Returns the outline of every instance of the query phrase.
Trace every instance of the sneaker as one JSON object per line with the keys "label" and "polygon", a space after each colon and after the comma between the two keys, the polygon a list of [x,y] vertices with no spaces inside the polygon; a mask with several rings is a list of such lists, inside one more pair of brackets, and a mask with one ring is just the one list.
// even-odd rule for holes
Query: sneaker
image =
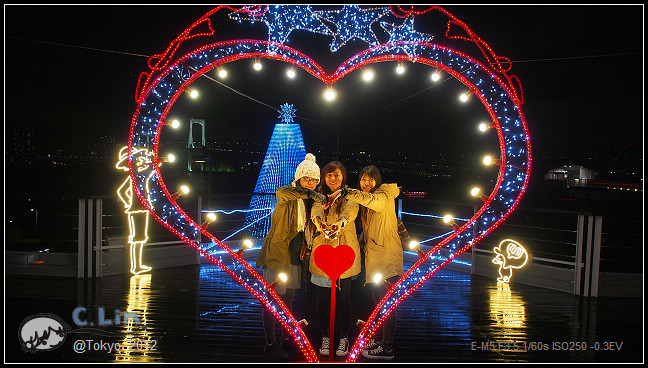
{"label": "sneaker", "polygon": [[374,339],[370,339],[369,341],[364,347],[362,351],[364,353],[376,349],[379,345]]}
{"label": "sneaker", "polygon": [[275,342],[274,344],[269,345],[265,345],[264,350],[265,354],[272,358],[286,360],[284,359],[288,359],[289,355],[286,351],[282,349],[279,343]]}
{"label": "sneaker", "polygon": [[322,339],[321,346],[319,350],[319,352],[320,354],[325,356],[329,355],[329,337],[323,337]]}
{"label": "sneaker", "polygon": [[336,356],[341,357],[347,356],[349,352],[349,340],[346,338],[341,338],[337,349],[336,352]]}
{"label": "sneaker", "polygon": [[394,349],[386,350],[380,345],[378,347],[372,350],[365,352],[364,350],[362,354],[365,358],[375,360],[390,360],[394,359],[394,355],[393,350]]}

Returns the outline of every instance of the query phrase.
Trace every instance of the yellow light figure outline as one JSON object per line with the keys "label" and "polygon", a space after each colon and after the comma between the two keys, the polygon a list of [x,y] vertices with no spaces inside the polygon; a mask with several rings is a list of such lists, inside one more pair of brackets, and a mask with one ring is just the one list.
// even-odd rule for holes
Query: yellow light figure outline
{"label": "yellow light figure outline", "polygon": [[[132,178],[129,174],[116,191],[117,196],[121,200],[125,207],[125,212],[128,216],[129,234],[128,242],[130,245],[129,253],[130,263],[130,272],[135,275],[148,272],[153,268],[142,264],[142,252],[144,245],[148,240],[149,212],[139,201],[134,193]],[[149,169],[149,165],[153,164],[152,153],[144,148],[132,147],[130,156],[139,155],[134,162],[136,170],[139,172]],[[119,158],[115,168],[129,172],[129,168],[127,164],[128,154],[128,146],[123,146],[119,152]],[[149,194],[149,180],[155,171],[152,171],[146,181],[147,199],[148,204],[152,207]]]}
{"label": "yellow light figure outline", "polygon": [[[492,263],[500,266],[498,272],[500,276],[497,280],[498,282],[509,283],[514,269],[519,269],[523,267],[527,264],[529,256],[524,246],[523,246],[516,241],[511,239],[504,239],[498,246],[493,249],[496,255],[492,260]],[[505,255],[502,251],[502,246],[508,243],[505,249]],[[504,275],[503,270],[507,270],[506,271]]]}

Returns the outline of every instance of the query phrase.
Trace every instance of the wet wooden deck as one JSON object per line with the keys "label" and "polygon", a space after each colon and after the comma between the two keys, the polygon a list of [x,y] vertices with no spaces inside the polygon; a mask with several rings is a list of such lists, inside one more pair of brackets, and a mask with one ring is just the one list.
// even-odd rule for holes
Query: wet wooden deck
{"label": "wet wooden deck", "polygon": [[[131,277],[120,275],[91,280],[13,276],[5,276],[5,362],[165,362],[226,363],[276,362],[264,357],[260,303],[216,266],[205,264],[201,266],[190,266],[156,270],[150,275]],[[398,309],[394,363],[432,362],[442,363],[545,362],[585,363],[590,362],[643,362],[643,300],[636,298],[588,298],[516,283],[504,288],[493,279],[444,269],[403,302]],[[135,311],[147,327],[123,325],[104,327],[104,331],[114,332],[117,336],[83,333],[69,333],[64,344],[51,352],[24,353],[17,338],[20,324],[26,317],[41,313],[54,313],[73,327],[72,312],[78,306],[86,307],[88,322],[96,319],[99,307],[103,307],[108,319],[113,318],[115,309]],[[316,348],[319,340],[319,328],[314,317],[314,292],[301,290],[294,298],[294,313],[298,319],[305,318],[311,323],[304,330]],[[369,311],[369,292],[358,283],[353,294],[355,318],[366,318]],[[76,340],[121,344],[120,352],[99,350],[76,353],[72,348]],[[292,352],[290,361],[304,361],[301,353]],[[147,349],[145,342],[154,350]]]}

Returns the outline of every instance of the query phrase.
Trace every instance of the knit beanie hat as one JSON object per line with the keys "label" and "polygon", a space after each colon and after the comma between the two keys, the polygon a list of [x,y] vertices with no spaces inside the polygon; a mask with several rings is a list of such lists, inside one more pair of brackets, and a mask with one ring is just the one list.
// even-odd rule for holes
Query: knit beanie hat
{"label": "knit beanie hat", "polygon": [[303,177],[308,177],[317,179],[319,184],[320,176],[320,167],[315,163],[316,159],[314,155],[310,153],[307,153],[304,160],[298,166],[295,172],[295,180],[299,180]]}

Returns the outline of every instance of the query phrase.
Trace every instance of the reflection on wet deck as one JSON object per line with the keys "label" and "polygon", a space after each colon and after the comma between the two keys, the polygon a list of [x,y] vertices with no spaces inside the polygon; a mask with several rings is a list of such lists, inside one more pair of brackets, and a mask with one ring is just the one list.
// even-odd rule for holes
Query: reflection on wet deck
{"label": "reflection on wet deck", "polygon": [[[216,266],[205,265],[157,269],[152,274],[135,276],[119,275],[93,280],[6,276],[5,283],[5,362],[258,362],[271,361],[264,356],[260,303]],[[643,362],[643,301],[636,298],[587,298],[521,284],[498,284],[495,279],[444,269],[403,302],[398,309],[394,362]],[[82,317],[88,322],[99,321],[99,306],[105,311],[104,319],[112,322],[112,326],[102,326],[97,334],[70,332],[62,346],[50,352],[23,353],[16,336],[21,322],[26,317],[40,313],[55,313],[75,329],[71,312],[80,305],[88,310]],[[304,330],[315,347],[319,344],[319,327],[315,317],[315,296],[312,289],[297,292],[294,302],[296,319],[306,318],[310,324]],[[359,281],[354,286],[354,312],[357,318],[365,319],[369,312],[369,294]],[[76,353],[72,347],[77,340],[86,340],[86,352]],[[297,349],[291,353],[291,361],[304,361]],[[108,344],[118,343],[120,349],[106,350]],[[588,347],[582,351],[583,341]]]}

